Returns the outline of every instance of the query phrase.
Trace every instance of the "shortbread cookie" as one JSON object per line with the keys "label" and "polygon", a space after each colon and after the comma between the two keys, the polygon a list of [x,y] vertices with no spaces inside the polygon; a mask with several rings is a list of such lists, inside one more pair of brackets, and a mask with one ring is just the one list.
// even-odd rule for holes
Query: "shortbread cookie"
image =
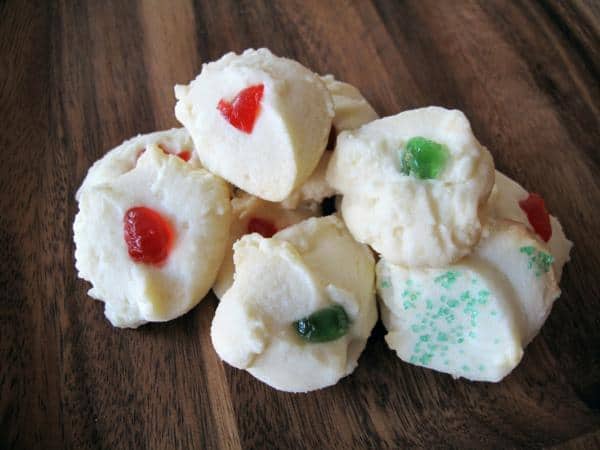
{"label": "shortbread cookie", "polygon": [[350,84],[335,79],[332,74],[320,76],[332,96],[335,114],[332,121],[332,125],[336,132],[354,129],[379,118],[379,116],[357,88]]}
{"label": "shortbread cookie", "polygon": [[374,291],[374,260],[368,248],[354,241],[341,221],[335,215],[322,218],[312,218],[283,230],[269,239],[255,233],[243,237],[234,245],[235,281],[223,297],[217,309],[211,328],[212,342],[219,356],[234,367],[247,370],[255,377],[277,389],[292,392],[305,392],[330,386],[354,370],[359,356],[377,319]]}
{"label": "shortbread cookie", "polygon": [[429,107],[404,112],[394,116],[376,120],[353,131],[342,132],[338,137],[336,148],[327,172],[327,182],[343,195],[341,212],[349,230],[358,241],[369,244],[387,260],[392,263],[416,267],[438,267],[447,265],[468,254],[477,243],[481,232],[481,216],[494,182],[494,169],[492,157],[477,141],[463,112],[436,107]]}
{"label": "shortbread cookie", "polygon": [[308,178],[315,168],[325,149],[333,115],[332,98],[320,77],[296,61],[275,56],[267,49],[249,49],[238,55],[230,52],[217,61],[203,65],[201,73],[187,86],[175,86],[175,94],[178,100],[174,114],[190,133],[196,145],[199,158],[205,167],[247,192],[269,201],[282,201]]}
{"label": "shortbread cookie", "polygon": [[[329,150],[333,150],[337,134],[342,131],[354,129],[378,118],[377,113],[363,96],[358,89],[347,83],[336,80],[332,75],[321,76],[333,98],[334,114],[330,136]],[[322,202],[325,198],[334,196],[338,193],[326,182],[326,171],[331,158],[332,152],[325,152],[321,158],[318,165],[306,182],[292,192],[282,203],[285,208],[294,209],[304,202]]]}
{"label": "shortbread cookie", "polygon": [[552,268],[552,258],[547,247],[524,226],[516,222],[491,220],[485,228],[483,237],[472,253],[455,264],[442,268],[410,268],[392,264],[382,258],[377,265],[377,284],[383,322],[388,331],[386,338],[388,345],[405,361],[464,378],[482,381],[499,381],[509,373],[520,361],[524,348],[539,331],[550,311],[553,303],[560,293]]}
{"label": "shortbread cookie", "polygon": [[233,259],[233,244],[243,235],[255,232],[267,238],[271,237],[279,231],[292,225],[311,217],[320,215],[320,206],[316,203],[310,202],[297,205],[295,210],[284,208],[281,203],[268,202],[259,198],[240,191],[231,201],[232,209],[232,223],[230,229],[230,235],[226,253],[213,288],[215,295],[220,299],[233,283],[234,266]]}
{"label": "shortbread cookie", "polygon": [[529,193],[515,181],[500,172],[496,171],[494,188],[488,202],[489,214],[494,217],[508,219],[522,223],[547,244],[548,248],[554,259],[553,266],[557,280],[560,281],[564,264],[570,260],[570,251],[573,245],[566,237],[562,227],[558,219],[547,212],[542,198],[537,194]]}
{"label": "shortbread cookie", "polygon": [[[232,208],[231,245],[244,234],[257,230],[264,237],[271,237],[275,232],[312,216],[320,216],[320,203],[326,198],[336,195],[336,191],[326,182],[325,175],[332,153],[326,150],[317,167],[308,179],[282,202],[278,203],[264,201],[244,192],[232,199]],[[332,128],[332,136],[341,131],[355,128],[378,118],[372,107],[356,88],[347,83],[336,81],[332,75],[321,76],[332,96],[335,110]],[[233,259],[233,250],[229,248],[212,291],[220,298],[232,284],[234,268]]]}
{"label": "shortbread cookie", "polygon": [[95,162],[89,170],[82,184],[76,194],[76,199],[79,200],[82,192],[89,188],[103,183],[112,181],[117,177],[129,171],[135,167],[138,159],[149,145],[156,145],[166,153],[175,155],[187,162],[194,168],[201,167],[190,136],[184,128],[174,128],[169,130],[159,131],[137,136],[126,141],[117,147],[109,151],[100,159]]}
{"label": "shortbread cookie", "polygon": [[326,182],[326,172],[332,153],[328,151],[324,153],[318,165],[311,175],[302,185],[297,188],[285,199],[279,203],[282,208],[293,210],[303,206],[301,205],[319,204],[326,198],[335,196],[337,192]]}
{"label": "shortbread cookie", "polygon": [[167,321],[182,315],[203,299],[213,283],[225,252],[230,222],[229,188],[224,181],[201,168],[194,168],[179,157],[167,154],[155,144],[148,144],[132,169],[79,191],[79,211],[74,221],[75,258],[79,276],[93,284],[88,295],[104,302],[106,316],[114,326],[134,328],[147,322]]}

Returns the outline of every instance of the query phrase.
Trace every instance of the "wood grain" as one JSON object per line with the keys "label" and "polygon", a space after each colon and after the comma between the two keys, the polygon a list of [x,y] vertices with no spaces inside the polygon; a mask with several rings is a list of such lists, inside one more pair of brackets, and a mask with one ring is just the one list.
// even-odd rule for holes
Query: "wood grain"
{"label": "wood grain", "polygon": [[[486,448],[527,447],[598,448],[600,431],[600,150],[600,8],[595,1],[335,1],[204,1],[180,0],[15,2],[0,2],[0,144],[3,157],[0,172],[0,448],[86,449],[91,448],[301,448],[320,449],[426,447]],[[135,331],[113,329],[103,316],[101,304],[86,297],[87,285],[75,277],[71,228],[76,209],[74,193],[90,165],[106,151],[135,134],[176,126],[172,86],[192,79],[204,63],[229,51],[262,46],[357,85],[382,115],[429,104],[460,108],[468,115],[479,138],[493,153],[497,167],[544,196],[551,211],[560,218],[575,247],[561,284],[563,292],[541,334],[530,345],[520,366],[500,384],[471,383],[402,363],[384,344],[381,324],[375,329],[356,372],[334,387],[304,396],[280,393],[221,363],[210,345],[209,328],[217,301],[211,296],[185,316],[170,323],[149,325]]]}

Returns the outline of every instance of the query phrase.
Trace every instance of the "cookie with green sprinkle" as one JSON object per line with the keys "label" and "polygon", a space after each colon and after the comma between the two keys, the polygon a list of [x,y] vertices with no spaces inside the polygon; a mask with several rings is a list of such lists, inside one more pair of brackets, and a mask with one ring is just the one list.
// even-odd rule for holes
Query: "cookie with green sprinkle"
{"label": "cookie with green sprinkle", "polygon": [[[498,171],[496,171],[495,178],[495,184],[488,203],[489,211],[489,215],[496,218],[505,219],[509,219],[521,223],[534,232],[536,231],[529,220],[529,218],[522,206],[524,201],[526,201],[531,194],[515,181]],[[573,244],[566,236],[564,231],[558,219],[550,214],[549,219],[551,230],[550,238],[546,244],[553,260],[552,264],[557,281],[560,281],[563,267],[570,259],[569,255]]]}
{"label": "cookie with green sprinkle", "polygon": [[507,281],[513,294],[512,298],[522,311],[523,323],[523,346],[527,345],[537,334],[549,314],[553,304],[560,293],[553,267],[554,257],[547,245],[537,238],[533,231],[522,224],[506,220],[490,220],[484,231],[484,237],[474,254],[488,265]]}
{"label": "cookie with green sprinkle", "polygon": [[514,369],[521,359],[523,349],[539,331],[550,311],[553,302],[559,294],[552,267],[553,258],[544,244],[524,226],[515,222],[490,220],[484,229],[482,240],[472,253],[458,263],[441,268],[418,268],[395,265],[384,259],[379,260],[376,269],[377,283],[382,319],[388,331],[386,342],[404,361],[461,377],[479,381],[499,381]]}
{"label": "cookie with green sprinkle", "polygon": [[382,318],[387,329],[386,342],[404,361],[461,377],[481,381],[498,381],[508,374],[518,363],[522,357],[521,337],[518,319],[518,309],[511,303],[509,294],[474,265],[467,262],[441,269],[410,269],[380,260],[377,266],[377,279],[389,280],[389,287],[378,286]]}

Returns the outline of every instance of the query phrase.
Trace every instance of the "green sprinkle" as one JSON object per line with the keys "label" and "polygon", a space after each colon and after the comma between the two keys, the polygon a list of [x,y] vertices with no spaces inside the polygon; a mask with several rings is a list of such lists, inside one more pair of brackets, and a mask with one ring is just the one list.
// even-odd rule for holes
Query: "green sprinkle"
{"label": "green sprinkle", "polygon": [[404,299],[403,306],[405,310],[411,309],[415,309],[416,308],[416,304],[415,303],[419,298],[421,294],[417,291],[409,289],[405,289],[401,294],[402,298]]}
{"label": "green sprinkle", "polygon": [[526,246],[519,249],[520,253],[526,254],[528,257],[528,268],[534,270],[536,278],[545,273],[547,273],[550,269],[554,260],[553,256],[540,250],[538,250],[532,246]]}
{"label": "green sprinkle", "polygon": [[535,252],[536,251],[534,247],[532,246],[527,246],[525,247],[521,247],[520,250],[521,253],[524,253],[528,255],[533,255]]}
{"label": "green sprinkle", "polygon": [[419,362],[424,365],[428,365],[430,362],[433,356],[431,353],[425,353],[419,358]]}
{"label": "green sprinkle", "polygon": [[333,305],[333,306],[321,309],[306,317],[294,322],[294,327],[299,336],[306,341],[313,343],[329,342],[338,339],[346,334],[350,325],[350,321],[343,307],[339,305]]}
{"label": "green sprinkle", "polygon": [[448,289],[456,282],[457,278],[460,274],[460,272],[454,271],[449,271],[439,276],[434,279],[434,282],[441,285],[443,288]]}
{"label": "green sprinkle", "polygon": [[490,292],[489,291],[481,290],[483,291],[479,291],[477,295],[477,300],[479,304],[483,305],[487,304],[490,294]]}
{"label": "green sprinkle", "polygon": [[468,372],[470,371],[470,368],[468,366],[464,365],[463,364],[462,369],[463,371]]}
{"label": "green sprinkle", "polygon": [[443,170],[449,157],[449,151],[444,145],[422,137],[414,137],[409,139],[404,150],[401,155],[401,164],[400,171],[405,175],[412,175],[420,179],[434,179],[438,177]]}
{"label": "green sprinkle", "polygon": [[383,280],[380,285],[381,288],[389,288],[391,286],[389,281],[387,280]]}
{"label": "green sprinkle", "polygon": [[[423,293],[418,287],[420,283],[413,283],[412,287],[405,283],[404,290],[400,292],[401,304],[405,303],[405,308],[414,308],[413,323],[406,324],[412,335],[412,351],[409,357],[410,362],[429,367],[436,364],[455,365],[458,369],[464,363],[468,362],[465,358],[466,354],[465,345],[475,342],[481,338],[480,318],[496,312],[492,293],[486,289],[480,280],[461,270],[440,271],[432,280],[442,288],[437,297],[424,297]],[[466,365],[462,370],[469,371],[483,370],[477,364],[472,366]],[[456,289],[463,284],[469,287],[465,290]],[[462,325],[455,324],[458,320]]]}

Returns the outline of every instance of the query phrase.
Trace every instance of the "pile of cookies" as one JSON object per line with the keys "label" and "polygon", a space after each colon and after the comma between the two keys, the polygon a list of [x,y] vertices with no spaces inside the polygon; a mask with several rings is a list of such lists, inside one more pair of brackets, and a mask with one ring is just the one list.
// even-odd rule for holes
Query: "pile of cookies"
{"label": "pile of cookies", "polygon": [[146,323],[173,320],[197,305],[211,288],[220,299],[211,328],[213,346],[221,358],[275,388],[291,392],[306,392],[332,385],[354,370],[380,312],[387,331],[386,341],[402,360],[470,380],[499,381],[518,365],[524,349],[541,328],[560,292],[558,282],[571,247],[557,219],[549,215],[541,198],[495,170],[491,154],[477,141],[463,112],[436,107],[416,109],[381,119],[356,88],[329,75],[320,76],[295,61],[275,56],[267,48],[230,54],[203,66],[201,73],[186,86],[175,86],[175,115],[185,128],[140,135],[111,150],[91,167],[76,196],[80,208],[73,225],[78,275],[93,284],[88,295],[105,303],[105,315],[114,326],[134,328]]}

